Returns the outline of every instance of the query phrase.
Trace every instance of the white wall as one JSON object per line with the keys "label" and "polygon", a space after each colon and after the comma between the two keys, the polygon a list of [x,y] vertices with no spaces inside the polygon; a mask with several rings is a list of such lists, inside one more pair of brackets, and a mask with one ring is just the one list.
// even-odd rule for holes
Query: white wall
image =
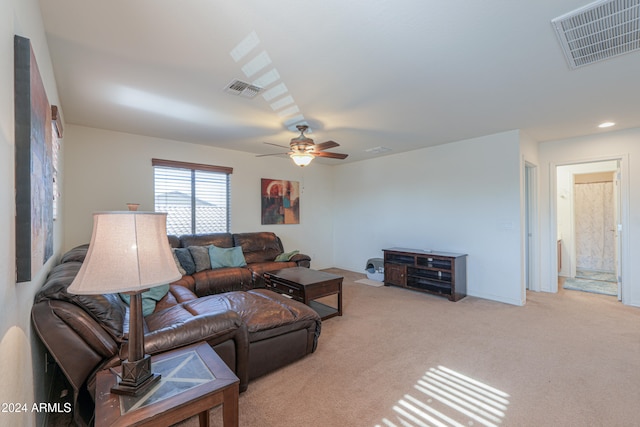
{"label": "white wall", "polygon": [[[140,210],[154,210],[152,158],[208,164],[232,167],[231,186],[231,232],[273,231],[281,238],[286,251],[297,249],[312,257],[312,267],[320,269],[333,266],[332,250],[333,208],[333,167],[315,162],[304,168],[296,167],[289,158],[267,157],[257,158],[252,154],[180,142],[78,126],[68,125],[65,131],[65,183],[64,190],[66,211],[65,232],[65,250],[89,241],[93,222],[92,212],[104,210],[126,210],[126,202],[141,203]],[[300,182],[301,190],[300,203],[301,217],[299,225],[261,225],[261,213],[260,178],[284,179]]]}
{"label": "white wall", "polygon": [[635,261],[640,258],[640,168],[635,167],[640,161],[640,129],[631,129],[563,140],[541,143],[539,150],[541,169],[541,212],[549,212],[549,215],[543,214],[541,224],[541,249],[547,255],[542,257],[541,272],[543,290],[554,291],[557,285],[557,253],[555,243],[557,232],[555,220],[556,202],[556,167],[560,165],[613,159],[618,158],[622,159],[622,185],[623,199],[627,199],[627,204],[622,206],[623,223],[628,225],[622,233],[623,258],[622,279],[622,302],[629,305],[640,306],[640,264]]}
{"label": "white wall", "polygon": [[521,268],[521,183],[520,134],[516,130],[335,167],[334,254],[333,262],[336,267],[363,272],[368,258],[382,257],[382,249],[395,246],[456,252],[468,254],[468,294],[475,296],[519,305],[524,303]]}
{"label": "white wall", "polygon": [[[0,245],[0,299],[2,306],[0,313],[0,377],[4,385],[0,388],[0,403],[18,402],[27,404],[29,411],[25,413],[0,413],[0,426],[34,426],[42,416],[30,411],[33,402],[46,402],[44,366],[44,350],[32,330],[30,319],[30,312],[34,296],[42,284],[48,271],[59,256],[61,245],[61,220],[54,222],[54,255],[31,282],[16,284],[15,254],[14,139],[14,34],[30,38],[50,104],[60,105],[37,0],[0,0],[0,87],[0,228],[4,231],[5,237]],[[62,173],[59,178],[64,178]]]}

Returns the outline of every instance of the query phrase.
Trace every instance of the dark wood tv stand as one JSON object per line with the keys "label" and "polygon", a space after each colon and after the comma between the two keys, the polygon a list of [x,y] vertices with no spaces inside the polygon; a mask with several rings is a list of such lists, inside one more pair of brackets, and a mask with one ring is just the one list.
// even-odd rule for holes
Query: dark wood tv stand
{"label": "dark wood tv stand", "polygon": [[466,254],[460,254],[416,249],[398,248],[383,249],[384,255],[384,285],[392,285],[429,293],[445,296],[452,301],[457,301],[466,296]]}

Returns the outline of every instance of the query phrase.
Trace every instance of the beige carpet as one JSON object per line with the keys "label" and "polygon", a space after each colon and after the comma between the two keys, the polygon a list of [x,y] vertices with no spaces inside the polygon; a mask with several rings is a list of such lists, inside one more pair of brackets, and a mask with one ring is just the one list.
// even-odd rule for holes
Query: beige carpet
{"label": "beige carpet", "polygon": [[[245,427],[308,426],[632,426],[640,424],[640,309],[622,306],[614,297],[563,290],[559,294],[529,293],[526,306],[519,307],[468,297],[454,303],[442,298],[391,287],[373,287],[355,283],[365,275],[331,269],[333,273],[344,274],[344,315],[324,321],[317,351],[303,360],[250,383],[248,391],[240,395],[240,424]],[[221,425],[221,412],[215,409],[210,417],[213,426]],[[195,418],[179,424],[183,427],[196,425]]]}
{"label": "beige carpet", "polygon": [[379,287],[384,286],[384,283],[380,281],[368,279],[369,278],[365,278],[363,279],[355,280],[355,283],[368,285],[369,286]]}

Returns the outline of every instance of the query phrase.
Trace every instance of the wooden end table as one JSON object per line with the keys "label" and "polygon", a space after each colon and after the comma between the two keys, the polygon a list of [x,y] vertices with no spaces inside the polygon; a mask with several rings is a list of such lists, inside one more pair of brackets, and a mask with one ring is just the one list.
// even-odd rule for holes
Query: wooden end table
{"label": "wooden end table", "polygon": [[96,385],[95,426],[169,426],[198,414],[200,426],[209,426],[209,410],[218,405],[223,404],[223,422],[225,427],[238,427],[238,417],[239,380],[207,343],[200,343],[152,357],[152,370],[162,375],[160,383],[141,396],[127,396],[110,393],[110,389],[116,382],[119,369],[98,371]]}
{"label": "wooden end table", "polygon": [[[265,284],[267,288],[284,295],[286,295],[311,307],[320,315],[322,320],[337,316],[342,316],[342,287],[343,277],[330,273],[303,267],[293,267],[264,273]],[[331,295],[337,295],[337,307],[332,307],[314,300]]]}

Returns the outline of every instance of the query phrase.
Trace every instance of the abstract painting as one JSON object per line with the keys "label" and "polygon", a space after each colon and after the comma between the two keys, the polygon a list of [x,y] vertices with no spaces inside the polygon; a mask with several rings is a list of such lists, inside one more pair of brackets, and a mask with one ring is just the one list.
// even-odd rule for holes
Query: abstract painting
{"label": "abstract painting", "polygon": [[30,281],[53,254],[53,173],[52,148],[51,110],[29,39],[15,35],[14,44],[15,85],[14,90],[15,114],[15,174],[16,196],[16,264],[17,282]]}
{"label": "abstract painting", "polygon": [[268,179],[263,178],[261,181],[261,194],[262,204],[261,217],[263,225],[272,224],[299,224],[299,182],[295,181]]}

